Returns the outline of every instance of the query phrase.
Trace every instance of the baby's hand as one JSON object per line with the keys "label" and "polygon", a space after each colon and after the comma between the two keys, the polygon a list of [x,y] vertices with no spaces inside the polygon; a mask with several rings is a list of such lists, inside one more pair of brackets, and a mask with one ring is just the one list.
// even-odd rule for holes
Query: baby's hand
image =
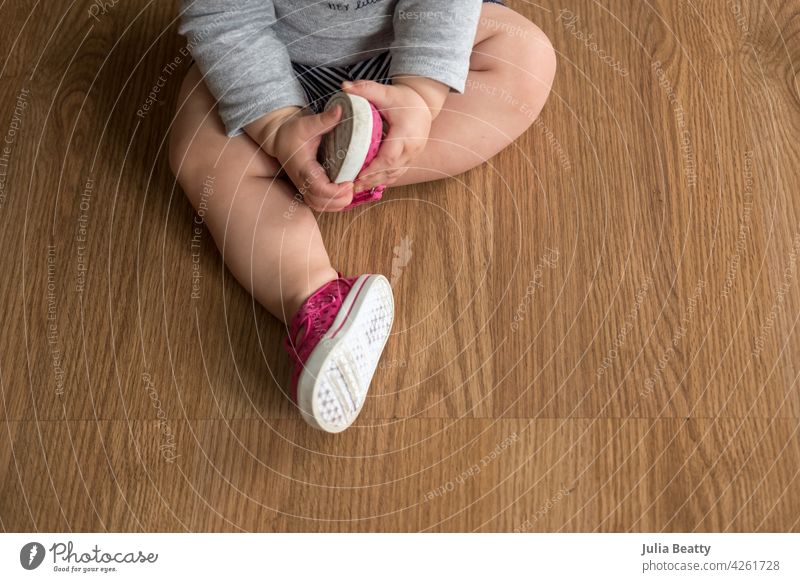
{"label": "baby's hand", "polygon": [[317,153],[322,135],[332,130],[338,123],[341,117],[341,109],[337,107],[318,115],[309,115],[296,108],[287,108],[270,117],[264,125],[258,129],[259,141],[266,152],[277,160],[302,195],[307,205],[316,210],[330,212],[340,211],[351,203],[354,191],[352,182],[337,184],[331,182],[324,169],[317,161]]}
{"label": "baby's hand", "polygon": [[360,192],[382,184],[391,185],[408,169],[409,162],[413,161],[422,151],[427,143],[433,119],[433,114],[428,103],[414,88],[404,84],[386,85],[371,81],[358,81],[354,83],[344,82],[343,87],[345,92],[366,98],[376,106],[388,123],[388,132],[382,143],[377,157],[362,172],[356,182],[354,192]]}

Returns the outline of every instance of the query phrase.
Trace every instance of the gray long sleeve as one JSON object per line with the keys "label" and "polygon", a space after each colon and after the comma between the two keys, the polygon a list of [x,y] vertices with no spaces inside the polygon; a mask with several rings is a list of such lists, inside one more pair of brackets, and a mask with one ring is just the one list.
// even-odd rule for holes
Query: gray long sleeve
{"label": "gray long sleeve", "polygon": [[283,107],[306,105],[305,93],[294,75],[286,47],[273,30],[276,20],[274,5],[271,0],[184,0],[182,17],[179,32],[187,36],[187,43],[210,91],[219,102],[219,112],[229,136],[236,135],[246,125],[267,113]]}
{"label": "gray long sleeve", "polygon": [[399,0],[393,17],[394,39],[391,48],[392,58],[390,76],[403,74],[428,77],[441,82],[459,92],[464,92],[474,40],[482,5],[482,0]]}
{"label": "gray long sleeve", "polygon": [[347,66],[386,51],[391,51],[390,75],[419,75],[439,81],[459,92],[463,92],[469,68],[469,62],[482,4],[482,0],[341,0],[329,2],[317,0],[183,0],[183,12],[179,32],[187,36],[188,46],[212,94],[219,102],[219,112],[229,136],[236,135],[246,125],[263,115],[281,107],[306,105],[305,94],[293,71],[292,62],[313,66]]}

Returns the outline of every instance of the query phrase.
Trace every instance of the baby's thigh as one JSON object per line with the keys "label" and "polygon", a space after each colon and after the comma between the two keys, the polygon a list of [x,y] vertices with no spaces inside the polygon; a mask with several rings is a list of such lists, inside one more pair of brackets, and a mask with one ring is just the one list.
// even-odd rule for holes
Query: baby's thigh
{"label": "baby's thigh", "polygon": [[218,113],[215,100],[207,88],[195,64],[188,72],[181,87],[177,108],[171,127],[169,149],[170,165],[179,182],[193,203],[209,178],[213,178],[217,189],[232,189],[245,178],[270,178],[276,175],[279,169],[279,163],[269,156],[251,139],[246,134],[228,138]]}

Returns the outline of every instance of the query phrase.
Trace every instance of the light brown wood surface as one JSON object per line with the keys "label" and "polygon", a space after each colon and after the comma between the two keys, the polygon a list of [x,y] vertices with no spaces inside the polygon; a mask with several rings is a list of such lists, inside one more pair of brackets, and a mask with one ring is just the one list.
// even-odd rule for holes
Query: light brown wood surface
{"label": "light brown wood surface", "polygon": [[[321,218],[323,233],[340,271],[392,273],[395,256],[396,326],[364,413],[354,428],[335,438],[307,428],[283,394],[290,369],[280,347],[282,329],[226,272],[207,231],[192,249],[194,213],[169,172],[164,147],[180,82],[188,64],[174,22],[176,2],[129,0],[99,10],[92,2],[0,1],[0,140],[15,125],[0,211],[2,330],[0,334],[0,526],[1,530],[86,531],[800,531],[800,146],[800,1],[511,2],[546,31],[560,56],[554,91],[540,119],[519,141],[488,164],[454,180],[393,191],[381,205]],[[193,252],[200,267],[199,298],[192,298]],[[154,107],[137,115],[163,75]],[[78,291],[80,260],[86,269],[84,290]],[[19,97],[27,104],[15,118]],[[178,57],[178,70],[163,72]]]}

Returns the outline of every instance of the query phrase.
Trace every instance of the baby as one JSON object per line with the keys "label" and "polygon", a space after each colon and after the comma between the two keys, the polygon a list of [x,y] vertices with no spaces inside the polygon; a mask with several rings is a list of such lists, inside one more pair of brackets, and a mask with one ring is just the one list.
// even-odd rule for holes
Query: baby
{"label": "baby", "polygon": [[[390,284],[382,275],[343,276],[333,267],[318,229],[314,212],[340,212],[381,187],[417,184],[459,174],[486,161],[515,140],[536,119],[548,96],[555,71],[555,54],[545,34],[528,20],[497,1],[460,0],[184,0],[180,28],[196,61],[184,80],[170,139],[170,164],[178,180],[194,207],[205,204],[205,222],[233,275],[269,312],[289,325],[286,348],[294,364],[290,392],[304,419],[313,427],[336,433],[350,426],[359,413],[391,328],[394,306]],[[317,159],[321,138],[349,120],[341,105],[323,109],[331,96],[340,91],[371,105],[382,115],[385,132],[376,155],[351,182],[333,183]],[[213,175],[214,193],[208,196],[206,182]]]}

